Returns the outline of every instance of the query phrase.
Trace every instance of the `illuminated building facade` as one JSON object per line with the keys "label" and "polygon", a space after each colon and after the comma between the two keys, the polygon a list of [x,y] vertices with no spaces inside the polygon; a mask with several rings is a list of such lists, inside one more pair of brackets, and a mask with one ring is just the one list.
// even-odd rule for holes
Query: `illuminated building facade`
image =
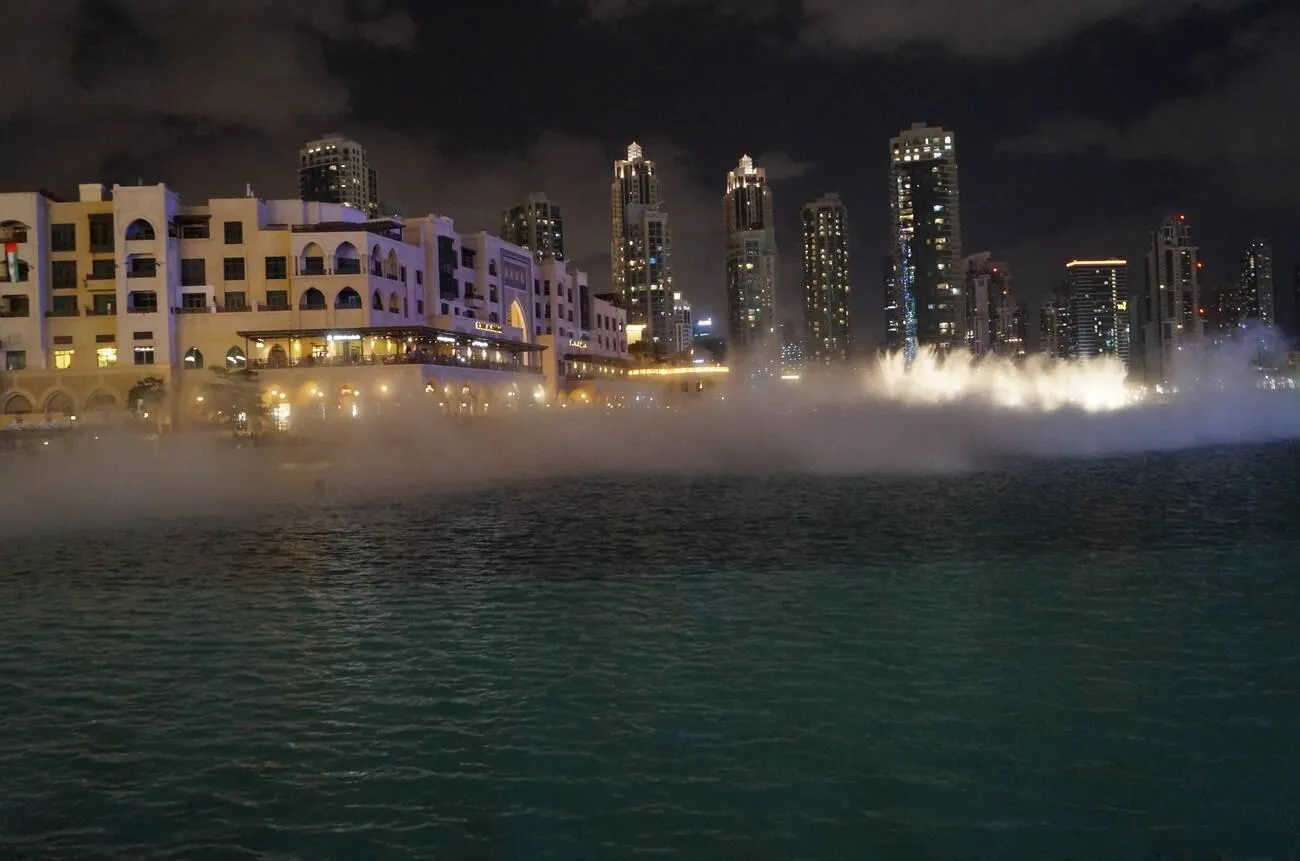
{"label": "illuminated building facade", "polygon": [[757,369],[767,365],[774,356],[763,355],[768,348],[777,349],[774,324],[776,267],[776,244],[772,194],[764,169],[755,167],[751,158],[746,154],[740,160],[736,168],[728,172],[723,200],[723,210],[726,235],[726,276],[728,307],[728,343],[732,365],[742,356]]}
{"label": "illuminated building facade", "polygon": [[969,348],[974,356],[997,355],[1017,355],[1024,352],[1024,341],[1016,329],[1016,305],[1011,288],[1010,270],[1007,264],[993,260],[989,251],[966,257],[963,262],[965,306]]}
{"label": "illuminated building facade", "polygon": [[1080,358],[1111,356],[1130,364],[1131,327],[1129,305],[1128,265],[1126,260],[1117,258],[1073,260],[1066,264],[1068,292],[1070,299],[1070,356]]}
{"label": "illuminated building facade", "polygon": [[524,203],[504,212],[501,237],[508,242],[531,251],[537,260],[565,261],[562,213],[559,206],[553,203],[543,193],[532,193]]}
{"label": "illuminated building facade", "polygon": [[591,403],[606,403],[610,397],[619,395],[616,383],[624,379],[628,368],[628,352],[625,311],[607,297],[596,296],[591,290],[586,273],[560,261],[545,260],[538,263],[539,290],[534,297],[537,342],[545,351],[542,365],[548,394],[558,395],[567,400]]}
{"label": "illuminated building facade", "polygon": [[672,304],[672,243],[667,214],[661,210],[661,191],[654,162],[646,159],[640,145],[633,143],[628,147],[626,160],[615,161],[611,195],[612,223],[611,250],[611,272],[614,289],[622,298],[629,328],[637,333],[636,341],[644,351],[662,355],[673,352],[675,326]]}
{"label": "illuminated building facade", "polygon": [[1201,345],[1204,327],[1200,285],[1201,262],[1198,248],[1193,242],[1190,227],[1184,216],[1180,215],[1167,220],[1151,234],[1142,293],[1132,303],[1132,360],[1149,383],[1162,383],[1170,379],[1178,352]]}
{"label": "illuminated building facade", "polygon": [[166,185],[105,187],[87,183],[76,200],[61,200],[39,192],[0,194],[0,226],[11,249],[0,288],[0,410],[5,420],[124,415],[129,389],[145,375],[164,380],[172,416],[183,421],[203,408],[200,395],[217,370],[257,372],[260,387],[278,392],[277,411],[298,416],[356,415],[388,398],[436,397],[448,411],[479,413],[493,407],[548,400],[564,375],[547,369],[558,360],[553,338],[598,345],[591,351],[626,356],[622,314],[607,303],[545,296],[539,266],[528,251],[487,233],[459,234],[449,218],[369,219],[356,207],[298,200],[218,199],[187,206]]}
{"label": "illuminated building facade", "polygon": [[1253,321],[1264,326],[1276,325],[1273,256],[1271,246],[1266,240],[1257,239],[1250,242],[1242,254],[1240,261],[1240,278],[1238,285],[1242,307],[1240,316],[1242,321]]}
{"label": "illuminated building facade", "polygon": [[1040,352],[1053,358],[1065,359],[1073,355],[1073,336],[1068,288],[1063,286],[1054,291],[1051,297],[1042,304],[1040,311],[1039,324]]}
{"label": "illuminated building facade", "polygon": [[679,291],[673,294],[673,307],[675,331],[674,346],[676,352],[681,352],[690,348],[694,340],[692,309],[690,302]]}
{"label": "illuminated building facade", "polygon": [[807,361],[813,364],[840,364],[848,362],[851,354],[850,331],[850,282],[847,211],[838,194],[829,193],[802,207],[804,314],[805,320]]}
{"label": "illuminated building facade", "polygon": [[886,307],[887,340],[897,341],[910,361],[920,346],[933,346],[941,352],[966,348],[966,312],[963,282],[959,205],[959,187],[954,133],[920,123],[890,140],[890,201],[892,261]]}
{"label": "illuminated building facade", "polygon": [[299,183],[299,196],[304,201],[341,204],[358,210],[370,218],[378,217],[377,177],[375,170],[370,166],[364,149],[358,142],[331,133],[321,139],[306,143],[300,150]]}

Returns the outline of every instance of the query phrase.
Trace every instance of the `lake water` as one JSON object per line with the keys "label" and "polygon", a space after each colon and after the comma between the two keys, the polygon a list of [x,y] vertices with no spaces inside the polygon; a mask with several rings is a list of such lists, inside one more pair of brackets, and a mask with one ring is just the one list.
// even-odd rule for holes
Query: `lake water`
{"label": "lake water", "polygon": [[5,544],[0,598],[0,859],[582,859],[635,857],[804,859],[1292,858],[1300,841],[1300,447],[1276,445],[1109,461],[1017,465],[997,473],[905,478],[588,479],[404,499],[387,506],[343,506],[84,531]]}

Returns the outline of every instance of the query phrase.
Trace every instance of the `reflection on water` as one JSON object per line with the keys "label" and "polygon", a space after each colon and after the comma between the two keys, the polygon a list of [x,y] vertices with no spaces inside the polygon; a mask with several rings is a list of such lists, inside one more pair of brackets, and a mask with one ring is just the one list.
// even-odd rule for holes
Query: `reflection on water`
{"label": "reflection on water", "polygon": [[1285,858],[1295,849],[1300,716],[1296,511],[1300,450],[1278,446],[1124,461],[1035,466],[1001,474],[885,479],[747,478],[543,484],[185,523],[121,533],[83,532],[9,545],[0,592],[0,858],[621,858],[652,850],[692,858]]}

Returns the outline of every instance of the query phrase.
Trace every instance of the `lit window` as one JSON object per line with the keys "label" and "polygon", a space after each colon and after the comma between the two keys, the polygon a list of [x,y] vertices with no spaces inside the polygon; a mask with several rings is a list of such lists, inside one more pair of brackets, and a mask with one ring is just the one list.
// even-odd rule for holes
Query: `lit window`
{"label": "lit window", "polygon": [[54,364],[56,369],[64,370],[71,367],[74,350],[70,349],[58,349],[54,350]]}
{"label": "lit window", "polygon": [[99,347],[96,352],[97,354],[97,367],[102,368],[116,367],[118,363],[118,351],[115,346]]}

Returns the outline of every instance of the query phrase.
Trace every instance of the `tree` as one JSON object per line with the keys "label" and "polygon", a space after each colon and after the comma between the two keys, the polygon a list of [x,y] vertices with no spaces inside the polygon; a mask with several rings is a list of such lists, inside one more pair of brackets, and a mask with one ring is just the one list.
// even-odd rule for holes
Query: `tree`
{"label": "tree", "polygon": [[146,376],[135,383],[128,392],[126,406],[128,410],[145,412],[156,411],[161,407],[166,398],[165,381],[160,378],[152,376]]}
{"label": "tree", "polygon": [[217,366],[210,369],[215,378],[203,385],[204,405],[209,418],[218,422],[235,424],[239,426],[256,423],[266,416],[267,410],[261,386],[256,372],[248,369],[230,369]]}

